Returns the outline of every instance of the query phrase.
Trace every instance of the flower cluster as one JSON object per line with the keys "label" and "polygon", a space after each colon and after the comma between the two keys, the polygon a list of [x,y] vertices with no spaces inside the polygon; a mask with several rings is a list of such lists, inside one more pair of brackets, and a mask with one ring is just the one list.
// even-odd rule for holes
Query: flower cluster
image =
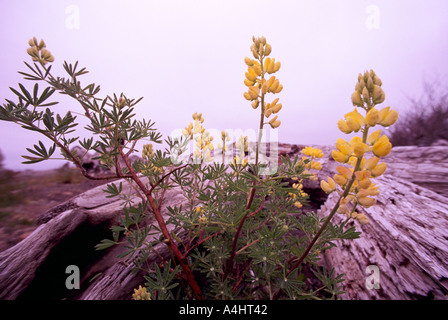
{"label": "flower cluster", "polygon": [[[322,170],[322,164],[314,159],[322,158],[324,154],[320,149],[308,146],[301,150],[303,154],[302,161],[297,164],[302,165],[305,169],[302,174],[309,175],[309,180],[317,180],[317,176],[313,173],[310,172],[310,170]],[[295,201],[294,204],[296,207],[301,208],[303,205],[299,200],[298,196],[303,199],[308,197],[308,194],[303,191],[302,179],[297,183],[293,183],[293,188],[297,190],[298,197],[295,193],[289,193],[289,197]],[[296,182],[299,178],[293,178]]]}
{"label": "flower cluster", "polygon": [[132,298],[135,300],[151,300],[151,294],[147,291],[146,287],[142,287],[141,284],[138,289],[134,289],[134,294],[133,292]]}
{"label": "flower cluster", "polygon": [[41,64],[44,65],[49,62],[53,62],[54,58],[50,51],[46,49],[46,45],[44,41],[42,40],[41,39],[39,43],[36,38],[37,37],[33,37],[33,39],[30,39],[28,43],[30,47],[27,49],[27,53],[31,56],[33,61],[37,61]]}
{"label": "flower cluster", "polygon": [[143,147],[142,153],[142,157],[145,162],[142,171],[145,174],[149,174],[153,172],[154,173],[159,174],[163,173],[163,169],[155,166],[150,161],[154,156],[153,144],[144,144]]}
{"label": "flower cluster", "polygon": [[[379,194],[378,187],[372,180],[385,172],[387,168],[386,162],[379,163],[380,159],[388,155],[392,149],[392,145],[386,135],[381,135],[381,128],[369,134],[369,128],[379,125],[387,127],[395,123],[398,118],[398,112],[387,107],[379,110],[374,107],[385,101],[385,93],[381,87],[382,83],[380,79],[372,70],[358,76],[358,81],[351,99],[355,109],[345,115],[345,119],[338,120],[338,127],[343,133],[362,132],[362,137],[356,135],[348,141],[341,138],[337,139],[336,150],[332,150],[332,158],[338,162],[347,164],[351,167],[341,165],[336,168],[337,172],[334,176],[321,181],[321,187],[327,194],[336,191],[340,194],[338,212],[346,214],[348,218],[355,218],[362,224],[369,223],[364,214],[359,214],[356,210],[356,206],[369,207],[375,204],[376,200],[372,197]],[[358,112],[357,108],[365,110],[365,116]],[[373,153],[371,157],[366,158],[369,153]]]}
{"label": "flower cluster", "polygon": [[[280,62],[276,62],[274,58],[268,57],[272,50],[271,46],[266,41],[265,37],[261,37],[259,38],[253,37],[253,43],[251,46],[251,51],[255,59],[253,59],[246,57],[244,61],[249,68],[245,74],[246,78],[243,83],[248,87],[248,91],[244,93],[244,96],[247,100],[252,101],[252,108],[257,109],[261,104],[263,117],[269,118],[272,114],[277,114],[282,108],[278,98],[269,103],[265,103],[265,94],[270,93],[276,94],[282,92],[283,86],[275,76],[271,76],[267,79],[267,75],[271,75],[279,70],[281,65]],[[278,128],[281,122],[276,115],[267,123],[273,128]]]}

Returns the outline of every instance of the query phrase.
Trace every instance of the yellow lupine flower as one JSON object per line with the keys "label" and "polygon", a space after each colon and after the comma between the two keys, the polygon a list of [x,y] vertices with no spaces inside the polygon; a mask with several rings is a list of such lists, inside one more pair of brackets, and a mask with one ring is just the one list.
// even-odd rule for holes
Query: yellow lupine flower
{"label": "yellow lupine flower", "polygon": [[366,214],[358,214],[357,213],[356,218],[361,224],[361,225],[365,225],[369,223],[369,221],[365,215]]}
{"label": "yellow lupine flower", "polygon": [[274,118],[269,121],[270,126],[274,129],[280,126],[281,122],[282,121],[278,120],[277,119],[278,116],[275,116]]}
{"label": "yellow lupine flower", "polygon": [[373,145],[380,137],[381,133],[381,129],[373,132],[368,136],[367,140],[367,144],[369,145]]}
{"label": "yellow lupine flower", "polygon": [[323,156],[323,152],[319,149],[308,146],[301,150],[304,155],[310,156],[314,158],[322,158]]}
{"label": "yellow lupine flower", "polygon": [[386,171],[387,167],[386,163],[382,163],[376,166],[371,170],[372,176],[376,177],[380,176]]}
{"label": "yellow lupine flower", "polygon": [[308,164],[311,170],[312,169],[317,170],[321,170],[322,168],[322,164],[320,162],[312,161],[309,163]]}
{"label": "yellow lupine flower", "polygon": [[256,80],[257,76],[254,70],[254,68],[250,67],[248,68],[248,72],[245,73],[245,75],[247,79],[248,80],[252,82],[254,82]]}
{"label": "yellow lupine flower", "polygon": [[381,157],[387,156],[390,152],[392,148],[392,144],[390,143],[389,138],[385,135],[383,135],[375,142],[371,148],[372,151],[376,156]]}
{"label": "yellow lupine flower", "polygon": [[376,199],[367,197],[360,197],[362,198],[357,198],[358,203],[367,208],[372,206],[376,204]]}
{"label": "yellow lupine flower", "polygon": [[369,151],[369,147],[367,144],[363,143],[361,137],[357,136],[354,136],[350,141],[350,145],[351,145],[353,149],[353,153],[354,153],[356,157],[360,158],[363,157],[364,153],[368,151]]}
{"label": "yellow lupine flower", "polygon": [[246,65],[250,67],[251,66],[254,64],[254,60],[251,59],[247,57],[246,56],[244,60],[246,64]]}
{"label": "yellow lupine flower", "polygon": [[390,110],[390,107],[386,107],[379,112],[379,124],[385,127],[387,127],[395,123],[398,119],[398,112],[395,110]]}
{"label": "yellow lupine flower", "polygon": [[331,154],[334,160],[338,162],[345,163],[347,162],[350,156],[343,153],[339,151],[333,150]]}
{"label": "yellow lupine flower", "polygon": [[364,117],[358,112],[356,108],[351,112],[350,112],[345,115],[346,123],[348,127],[350,130],[355,132],[359,131],[364,123]]}
{"label": "yellow lupine flower", "polygon": [[372,127],[376,125],[379,122],[380,118],[380,113],[377,109],[373,108],[367,112],[365,119],[365,123],[370,126]]}
{"label": "yellow lupine flower", "polygon": [[380,158],[374,156],[370,158],[366,161],[366,162],[365,166],[364,166],[367,170],[372,171],[377,165],[380,159]]}
{"label": "yellow lupine flower", "polygon": [[248,92],[244,92],[244,97],[248,100],[254,100],[258,98],[259,92],[259,88],[254,86],[250,86]]}
{"label": "yellow lupine flower", "polygon": [[347,142],[343,139],[342,138],[338,138],[336,142],[336,147],[338,150],[339,151],[345,155],[349,156],[353,154],[353,148],[351,144]]}
{"label": "yellow lupine flower", "polygon": [[247,80],[249,79],[244,79],[244,84],[249,87],[252,86],[254,86],[255,82],[253,81]]}
{"label": "yellow lupine flower", "polygon": [[336,183],[332,178],[327,176],[327,178],[328,182],[324,180],[322,180],[320,185],[322,190],[328,194],[336,190]]}
{"label": "yellow lupine flower", "polygon": [[348,134],[349,133],[353,132],[352,131],[348,126],[346,121],[342,119],[340,119],[337,123],[338,128],[343,132]]}
{"label": "yellow lupine flower", "polygon": [[333,177],[334,181],[339,185],[342,187],[343,186],[347,183],[347,178],[339,174],[335,174]]}

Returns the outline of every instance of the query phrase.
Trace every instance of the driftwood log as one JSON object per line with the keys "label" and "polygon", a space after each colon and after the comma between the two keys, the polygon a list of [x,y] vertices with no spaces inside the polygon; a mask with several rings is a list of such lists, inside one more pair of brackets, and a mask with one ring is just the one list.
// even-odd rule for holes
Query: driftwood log
{"label": "driftwood log", "polygon": [[[336,247],[323,253],[322,262],[327,268],[335,268],[336,273],[345,273],[345,299],[446,299],[448,290],[448,202],[447,195],[448,167],[448,147],[396,147],[386,159],[388,170],[384,176],[376,179],[381,191],[377,205],[364,210],[371,223],[365,226],[356,226],[362,233],[360,238],[353,241],[338,242]],[[119,260],[116,256],[124,250],[120,245],[99,252],[93,249],[102,239],[111,237],[110,226],[117,224],[122,211],[122,202],[113,198],[106,198],[102,185],[78,196],[43,214],[39,220],[39,227],[23,241],[0,253],[0,299],[78,299],[95,300],[130,299],[134,288],[144,282],[142,273],[134,272],[131,259]],[[328,215],[335,198],[322,196],[318,181],[305,184],[306,191],[312,195],[312,201],[322,216]],[[81,289],[67,289],[65,282],[68,275],[65,268],[70,265],[79,266],[81,273]],[[331,146],[322,147],[325,154],[323,169],[319,174],[320,180],[334,174],[337,163],[330,159]],[[167,205],[180,205],[184,200],[178,189],[173,189],[166,193]],[[280,154],[298,155],[302,146],[282,144],[278,147]],[[154,261],[160,256],[169,256],[165,246],[161,244],[147,260]],[[376,278],[371,278],[371,271],[380,275]]]}
{"label": "driftwood log", "polygon": [[[125,250],[121,244],[109,249],[98,251],[93,248],[103,239],[111,237],[110,227],[119,224],[119,219],[123,212],[123,201],[115,198],[106,198],[106,194],[103,190],[105,186],[99,186],[74,198],[43,214],[39,220],[40,226],[24,240],[12,247],[0,253],[0,299],[74,299],[107,300],[130,299],[133,289],[144,282],[141,272],[133,272],[132,256],[124,260],[120,260],[116,257]],[[80,268],[80,289],[67,289],[65,283],[70,274],[65,272],[68,265],[74,265]],[[168,257],[168,251],[165,245],[155,246],[155,251],[149,255],[148,260],[155,261],[160,257]],[[185,200],[176,190],[167,191],[166,197],[170,199],[170,205],[176,205]],[[126,184],[123,182],[123,188],[126,193]]]}
{"label": "driftwood log", "polygon": [[[353,241],[337,241],[337,247],[325,252],[323,258],[325,265],[330,268],[335,267],[336,274],[345,273],[345,293],[342,298],[351,299],[448,299],[448,200],[447,196],[448,176],[448,147],[397,147],[385,158],[388,168],[385,175],[375,179],[381,193],[377,197],[377,204],[369,208],[360,210],[371,220],[369,224],[357,227],[362,233],[360,238]],[[331,195],[318,212],[325,217],[330,211],[337,200]],[[327,170],[336,164],[331,160],[321,175],[327,174]],[[336,221],[345,218],[341,216],[334,216]]]}

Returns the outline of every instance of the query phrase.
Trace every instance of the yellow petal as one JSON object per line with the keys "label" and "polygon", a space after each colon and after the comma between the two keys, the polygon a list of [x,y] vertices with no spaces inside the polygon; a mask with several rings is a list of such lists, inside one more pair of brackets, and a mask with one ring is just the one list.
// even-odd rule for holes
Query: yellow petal
{"label": "yellow petal", "polygon": [[344,163],[348,161],[349,157],[349,156],[339,151],[333,150],[331,156],[332,154],[333,159],[338,162]]}

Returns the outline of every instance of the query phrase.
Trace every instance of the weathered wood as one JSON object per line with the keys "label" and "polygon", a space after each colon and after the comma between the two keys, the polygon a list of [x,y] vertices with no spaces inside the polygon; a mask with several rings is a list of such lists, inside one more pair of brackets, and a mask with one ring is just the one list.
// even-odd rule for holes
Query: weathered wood
{"label": "weathered wood", "polygon": [[[345,273],[345,299],[413,299],[426,298],[445,299],[448,291],[448,199],[444,196],[446,187],[448,147],[398,147],[386,159],[388,170],[385,175],[376,179],[380,189],[377,205],[363,211],[371,222],[367,226],[357,226],[363,232],[359,240],[338,242],[338,246],[324,253],[323,262],[329,268],[335,267],[337,273]],[[107,197],[100,186],[78,196],[49,211],[39,219],[40,226],[24,240],[0,254],[0,299],[32,298],[37,292],[40,298],[106,299],[130,299],[134,287],[144,282],[142,273],[133,273],[132,259],[120,260],[115,257],[125,249],[120,245],[107,250],[94,252],[93,247],[103,238],[110,238],[109,226],[116,224],[122,212],[122,201]],[[64,289],[46,288],[48,280],[64,288],[65,267],[69,264],[81,265],[81,289],[70,292]],[[333,175],[338,164],[330,159],[331,146],[320,146],[324,150],[323,167],[318,181],[307,181],[305,185],[308,191],[319,190],[320,180]],[[368,289],[366,268],[371,265],[377,266],[380,273],[380,289]],[[177,188],[166,192],[164,205],[178,205],[186,201]],[[279,154],[300,155],[302,146],[281,144],[279,148]],[[324,217],[331,209],[335,198],[329,196],[318,212]],[[167,257],[168,251],[163,244],[156,247],[157,253],[151,253],[148,261],[154,261],[159,255]],[[89,257],[83,260],[83,254]]]}
{"label": "weathered wood", "polygon": [[[337,247],[325,252],[323,257],[327,267],[334,267],[336,272],[345,274],[345,293],[341,298],[348,299],[447,299],[448,289],[448,198],[408,181],[416,178],[413,167],[419,163],[418,182],[424,182],[425,173],[432,177],[432,185],[435,189],[440,180],[431,173],[434,171],[446,176],[447,172],[440,168],[439,158],[431,165],[428,160],[411,157],[409,148],[397,149],[386,162],[394,175],[386,174],[376,179],[381,194],[377,196],[377,205],[361,210],[370,220],[370,224],[356,227],[362,231],[361,238],[353,241],[337,241]],[[371,288],[365,281],[375,282],[374,276],[368,278],[374,268],[367,270],[368,266],[377,266],[379,273],[379,289]],[[331,195],[319,211],[322,216],[327,215],[337,199]],[[434,151],[433,147],[418,150],[422,156]],[[448,156],[448,147],[439,151],[445,154],[441,158]],[[339,215],[334,217],[335,221],[345,218]],[[400,174],[407,179],[399,178]],[[407,164],[407,171],[403,168]]]}

